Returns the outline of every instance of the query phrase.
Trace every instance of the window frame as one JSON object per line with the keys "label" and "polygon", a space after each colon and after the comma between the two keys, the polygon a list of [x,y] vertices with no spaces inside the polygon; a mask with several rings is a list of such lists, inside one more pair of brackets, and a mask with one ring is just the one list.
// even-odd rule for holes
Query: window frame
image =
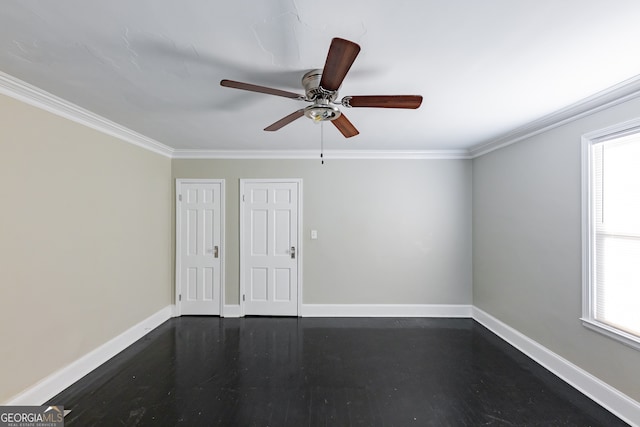
{"label": "window frame", "polygon": [[581,180],[582,186],[582,291],[582,315],[580,319],[583,325],[591,330],[598,332],[633,348],[640,350],[640,337],[595,319],[595,279],[593,275],[595,264],[595,252],[594,195],[592,189],[593,172],[592,167],[592,149],[595,145],[623,137],[636,134],[640,135],[640,118],[621,123],[583,135],[581,148],[582,174]]}

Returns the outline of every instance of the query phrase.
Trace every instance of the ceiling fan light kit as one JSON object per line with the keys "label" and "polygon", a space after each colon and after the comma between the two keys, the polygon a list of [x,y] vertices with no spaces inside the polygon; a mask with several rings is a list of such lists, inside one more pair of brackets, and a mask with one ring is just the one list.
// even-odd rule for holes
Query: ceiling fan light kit
{"label": "ceiling fan light kit", "polygon": [[348,108],[359,107],[416,109],[421,105],[422,95],[386,95],[346,96],[341,101],[336,102],[341,84],[356,58],[360,50],[360,46],[353,42],[339,38],[334,38],[331,43],[325,64],[324,69],[314,69],[304,74],[301,82],[305,92],[304,96],[294,93],[252,84],[234,81],[225,79],[220,82],[221,86],[295,99],[312,103],[313,104],[288,115],[264,129],[266,131],[276,131],[304,115],[316,122],[331,121],[338,130],[347,138],[356,136],[359,132],[340,110],[337,104]]}
{"label": "ceiling fan light kit", "polygon": [[320,102],[313,105],[309,106],[304,109],[304,115],[311,119],[315,122],[326,121],[332,121],[336,119],[341,115],[341,111],[337,107]]}

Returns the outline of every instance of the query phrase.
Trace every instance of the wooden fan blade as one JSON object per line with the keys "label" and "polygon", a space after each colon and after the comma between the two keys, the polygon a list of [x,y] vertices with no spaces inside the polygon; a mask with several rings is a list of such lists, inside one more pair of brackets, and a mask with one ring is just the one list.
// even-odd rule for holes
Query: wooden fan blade
{"label": "wooden fan blade", "polygon": [[304,99],[304,97],[298,94],[286,91],[252,84],[229,80],[224,79],[220,81],[220,86],[255,92],[279,96],[294,99]]}
{"label": "wooden fan blade", "polygon": [[266,131],[276,131],[299,118],[304,115],[304,108],[294,112],[281,119],[264,129]]}
{"label": "wooden fan blade", "polygon": [[320,85],[323,88],[330,91],[337,91],[356,58],[360,50],[360,46],[353,42],[339,38],[334,38],[331,43],[322,74]]}
{"label": "wooden fan blade", "polygon": [[359,132],[347,118],[343,113],[337,118],[331,121],[339,131],[347,138],[355,136],[359,134]]}
{"label": "wooden fan blade", "polygon": [[422,96],[416,95],[379,95],[381,96],[374,95],[372,96],[359,96],[347,97],[349,106],[354,107],[366,107],[389,108],[418,109],[422,102]]}

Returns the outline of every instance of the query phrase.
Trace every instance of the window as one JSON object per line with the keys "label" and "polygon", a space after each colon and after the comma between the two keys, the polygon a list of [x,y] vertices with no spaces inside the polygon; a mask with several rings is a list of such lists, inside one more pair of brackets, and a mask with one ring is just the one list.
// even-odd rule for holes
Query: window
{"label": "window", "polygon": [[583,325],[622,341],[627,344],[640,349],[640,119],[586,135],[583,140]]}

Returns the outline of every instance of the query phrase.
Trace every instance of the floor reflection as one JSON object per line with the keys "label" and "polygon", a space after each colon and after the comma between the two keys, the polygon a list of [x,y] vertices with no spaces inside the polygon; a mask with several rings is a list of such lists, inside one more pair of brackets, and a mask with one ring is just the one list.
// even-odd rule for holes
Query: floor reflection
{"label": "floor reflection", "polygon": [[222,319],[214,317],[182,317],[170,320],[122,353],[50,401],[73,411],[65,420],[67,426],[104,425],[266,426],[431,425],[603,425],[612,426],[624,424],[470,319],[364,319],[262,318]]}

